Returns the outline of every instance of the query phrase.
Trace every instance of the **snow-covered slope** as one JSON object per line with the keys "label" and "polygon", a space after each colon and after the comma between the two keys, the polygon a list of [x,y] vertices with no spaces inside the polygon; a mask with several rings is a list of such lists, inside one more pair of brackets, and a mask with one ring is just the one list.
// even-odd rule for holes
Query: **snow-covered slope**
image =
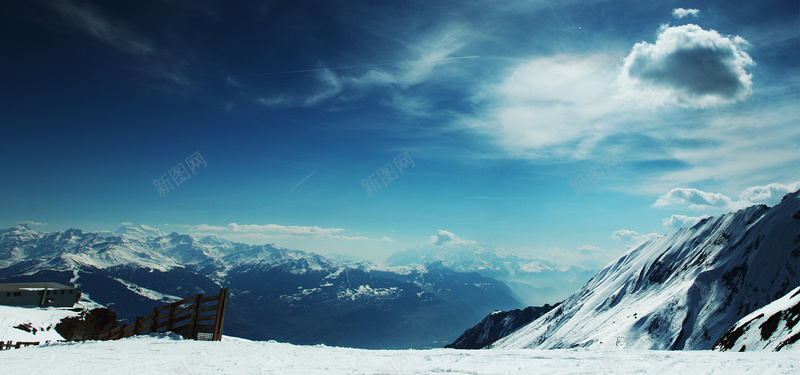
{"label": "snow-covered slope", "polygon": [[557,348],[613,346],[643,349],[709,349],[735,323],[748,314],[783,296],[800,284],[800,192],[788,194],[776,207],[756,206],[701,221],[694,226],[648,242],[630,251],[604,269],[559,307],[495,344],[496,348]]}
{"label": "snow-covered slope", "polygon": [[557,306],[545,305],[541,307],[535,307],[531,306],[524,309],[518,309],[507,311],[494,311],[486,317],[478,324],[466,331],[452,343],[445,346],[445,348],[464,349],[480,349],[490,345],[499,339],[505,337],[543,315]]}
{"label": "snow-covered slope", "polygon": [[158,337],[141,336],[106,342],[60,343],[0,352],[3,374],[64,374],[68,375],[88,373],[126,375],[155,374],[325,374],[335,375],[356,374],[450,374],[454,375],[565,374],[702,374],[749,375],[758,374],[779,375],[800,373],[800,360],[794,352],[741,353],[698,351],[694,352],[561,350],[540,351],[526,350],[481,350],[467,351],[451,349],[411,350],[369,350],[319,346],[302,346],[273,342],[253,342],[224,337],[222,342],[188,341],[162,335]]}
{"label": "snow-covered slope", "polygon": [[10,341],[17,342],[21,341],[28,342],[42,342],[63,340],[62,336],[56,332],[55,325],[59,323],[61,319],[68,317],[77,317],[80,313],[68,308],[56,308],[52,307],[40,308],[31,308],[0,305],[0,341],[6,342]]}
{"label": "snow-covered slope", "polygon": [[727,331],[718,342],[714,345],[714,349],[724,351],[730,350],[737,351],[761,351],[800,350],[800,304],[800,287],[793,290],[783,297],[757,310],[743,318]]}

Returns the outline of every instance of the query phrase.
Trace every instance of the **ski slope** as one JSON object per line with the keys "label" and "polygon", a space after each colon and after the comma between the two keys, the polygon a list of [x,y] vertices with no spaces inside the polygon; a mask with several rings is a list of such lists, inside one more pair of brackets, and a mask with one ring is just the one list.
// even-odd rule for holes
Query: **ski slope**
{"label": "ski slope", "polygon": [[257,342],[225,337],[222,342],[206,342],[182,340],[164,334],[157,336],[142,336],[107,342],[57,343],[0,352],[0,365],[4,374],[75,374],[82,373],[130,375],[151,374],[450,374],[640,374],[645,373],[668,374],[800,374],[800,356],[795,352],[744,352],[610,350],[588,349],[550,350],[517,349],[513,350],[467,350],[445,349],[417,350],[371,350],[318,346],[301,346],[272,342]]}

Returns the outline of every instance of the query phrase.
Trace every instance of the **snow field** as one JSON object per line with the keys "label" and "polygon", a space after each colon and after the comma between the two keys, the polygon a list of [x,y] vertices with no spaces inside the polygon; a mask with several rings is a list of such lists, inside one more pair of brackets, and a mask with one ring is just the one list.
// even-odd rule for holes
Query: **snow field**
{"label": "snow field", "polygon": [[273,342],[257,342],[225,337],[222,342],[208,342],[181,340],[174,335],[159,335],[134,337],[116,341],[75,343],[57,343],[0,352],[0,364],[3,373],[24,374],[74,374],[78,373],[153,374],[446,374],[719,374],[800,374],[800,357],[797,352],[748,352],[744,353],[697,351],[596,350],[588,349],[560,350],[503,349],[479,350],[434,349],[428,350],[369,350],[319,346],[302,346]]}
{"label": "snow field", "polygon": [[[39,342],[64,340],[54,329],[56,324],[66,317],[77,316],[80,314],[67,308],[54,308],[52,307],[40,308],[5,306],[0,306],[0,341],[27,342]],[[24,324],[36,329],[36,332],[28,332],[13,327]]]}

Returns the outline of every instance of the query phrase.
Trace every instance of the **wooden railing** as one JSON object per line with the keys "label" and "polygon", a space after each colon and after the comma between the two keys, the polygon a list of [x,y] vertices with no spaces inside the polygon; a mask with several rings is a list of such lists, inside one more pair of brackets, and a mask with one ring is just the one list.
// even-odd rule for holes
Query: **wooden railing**
{"label": "wooden railing", "polygon": [[114,340],[130,336],[169,331],[177,333],[187,339],[201,340],[220,341],[222,336],[224,316],[229,291],[224,287],[217,296],[207,297],[200,294],[154,309],[152,314],[146,317],[137,317],[134,324],[121,325],[99,336],[99,340]]}
{"label": "wooden railing", "polygon": [[6,342],[0,341],[0,350],[3,350],[18,349],[22,347],[32,346],[36,346],[40,345],[40,342],[17,342],[15,343],[11,341]]}

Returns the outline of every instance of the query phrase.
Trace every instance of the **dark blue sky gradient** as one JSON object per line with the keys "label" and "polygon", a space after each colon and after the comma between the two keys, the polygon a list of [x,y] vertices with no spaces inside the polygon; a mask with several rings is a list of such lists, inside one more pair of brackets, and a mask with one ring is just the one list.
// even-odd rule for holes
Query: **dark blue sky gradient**
{"label": "dark blue sky gradient", "polygon": [[[661,221],[675,214],[694,216],[724,212],[736,207],[653,207],[654,201],[674,188],[693,188],[737,198],[748,187],[783,182],[800,166],[797,100],[800,89],[800,9],[796,1],[730,3],[722,1],[683,2],[599,1],[590,2],[350,1],[152,1],[118,2],[63,0],[10,2],[0,16],[0,125],[0,179],[0,224],[5,227],[25,221],[44,223],[39,229],[113,230],[123,222],[145,224],[169,231],[204,233],[198,226],[225,227],[228,223],[335,228],[350,239],[267,233],[216,232],[235,240],[382,258],[389,253],[422,244],[439,229],[494,246],[567,262],[582,261],[581,246],[598,247],[592,259],[603,263],[630,245],[610,238],[614,230],[629,229],[644,234],[672,232]],[[623,90],[613,80],[637,42],[655,43],[661,27],[691,24],[750,42],[745,50],[756,64],[744,66],[752,78],[752,92],[733,101],[712,105],[657,105],[609,99]],[[196,151],[209,163],[165,196],[159,196],[152,182]],[[361,181],[405,151],[417,164],[371,197],[360,185]],[[569,183],[609,153],[623,162],[587,191],[577,194]],[[532,65],[528,91],[508,79]],[[674,18],[670,12],[679,7],[700,9],[699,17]],[[765,139],[735,133],[738,125]],[[733,116],[746,123],[723,127]],[[528,108],[544,108],[526,115],[518,111]]]}

